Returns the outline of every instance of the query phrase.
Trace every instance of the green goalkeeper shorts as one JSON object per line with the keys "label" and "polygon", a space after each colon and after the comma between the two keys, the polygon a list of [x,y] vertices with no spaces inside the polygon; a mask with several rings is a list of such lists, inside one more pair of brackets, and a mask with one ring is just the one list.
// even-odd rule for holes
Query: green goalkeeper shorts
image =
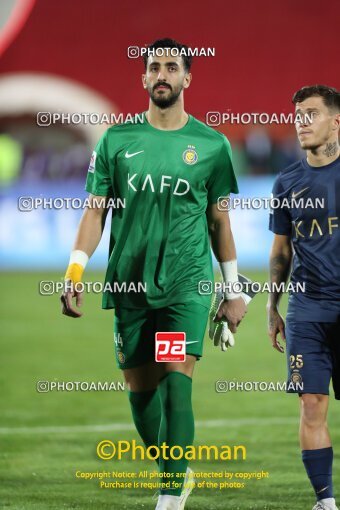
{"label": "green goalkeeper shorts", "polygon": [[114,330],[114,338],[116,358],[118,367],[122,369],[134,368],[155,360],[155,337],[157,332],[185,332],[185,352],[198,358],[202,356],[204,337],[208,319],[209,309],[199,303],[188,302],[186,303],[173,305],[158,309],[148,308],[144,309],[115,307]]}

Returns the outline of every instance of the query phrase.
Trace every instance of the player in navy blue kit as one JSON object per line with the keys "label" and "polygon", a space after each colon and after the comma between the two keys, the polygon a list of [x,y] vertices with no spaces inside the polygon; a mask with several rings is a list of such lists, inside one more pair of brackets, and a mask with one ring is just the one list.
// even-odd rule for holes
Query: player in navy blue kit
{"label": "player in navy blue kit", "polygon": [[293,164],[279,174],[274,184],[273,193],[275,200],[270,216],[270,230],[275,234],[270,259],[270,272],[271,282],[281,283],[287,281],[293,260],[291,282],[305,284],[305,292],[290,293],[286,324],[279,313],[280,292],[270,292],[267,308],[269,323],[269,333],[273,346],[280,352],[285,352],[282,343],[278,338],[278,333],[286,343],[289,382],[298,383],[300,388],[292,391],[300,395],[300,441],[303,463],[318,500],[312,510],[337,510],[333,495],[332,478],[333,451],[327,423],[330,380],[332,380],[336,400],[340,400],[340,162],[339,137],[340,115],[340,92],[324,85],[304,87],[293,95],[296,113],[304,120],[296,123],[297,134],[302,149],[306,150],[306,158]]}

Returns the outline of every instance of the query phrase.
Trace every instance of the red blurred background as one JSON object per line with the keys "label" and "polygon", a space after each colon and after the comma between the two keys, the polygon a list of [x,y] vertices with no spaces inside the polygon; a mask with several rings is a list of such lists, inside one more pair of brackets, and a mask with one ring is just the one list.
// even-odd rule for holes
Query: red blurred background
{"label": "red blurred background", "polygon": [[30,72],[45,73],[70,78],[99,92],[118,106],[121,112],[137,112],[146,108],[146,97],[141,85],[140,75],[143,70],[141,60],[127,59],[127,47],[134,45],[142,46],[160,37],[172,37],[193,47],[216,47],[216,57],[197,57],[192,69],[194,79],[186,100],[187,109],[199,117],[204,117],[206,111],[231,109],[235,112],[285,112],[291,109],[290,100],[293,92],[303,85],[317,83],[339,86],[339,33],[340,1],[330,0],[324,5],[317,0],[283,0],[231,1],[213,0],[209,2],[184,0],[177,3],[157,3],[151,0],[122,2],[103,0],[92,2],[84,0],[28,0],[18,2],[27,15],[25,22],[18,15],[19,32],[13,27],[13,38],[7,38],[6,46],[1,45],[0,74]]}

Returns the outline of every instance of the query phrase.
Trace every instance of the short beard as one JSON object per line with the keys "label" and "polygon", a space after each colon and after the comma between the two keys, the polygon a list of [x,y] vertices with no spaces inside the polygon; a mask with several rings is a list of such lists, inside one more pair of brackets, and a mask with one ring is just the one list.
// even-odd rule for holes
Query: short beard
{"label": "short beard", "polygon": [[308,143],[304,144],[300,144],[302,150],[309,150],[313,152],[318,150],[317,149],[322,145],[309,144]]}
{"label": "short beard", "polygon": [[180,87],[179,89],[175,91],[171,91],[171,94],[167,97],[155,97],[153,91],[148,90],[150,98],[155,105],[161,109],[166,109],[174,105],[177,101],[182,91],[183,87]]}
{"label": "short beard", "polygon": [[314,152],[318,150],[323,144],[322,142],[317,142],[308,141],[304,142],[300,142],[301,149],[306,151],[308,150]]}

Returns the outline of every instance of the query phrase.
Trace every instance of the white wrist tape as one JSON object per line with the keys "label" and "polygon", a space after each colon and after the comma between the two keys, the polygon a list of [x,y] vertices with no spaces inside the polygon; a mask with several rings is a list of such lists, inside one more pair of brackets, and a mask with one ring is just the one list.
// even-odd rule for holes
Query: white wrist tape
{"label": "white wrist tape", "polygon": [[233,285],[237,282],[239,282],[237,264],[237,260],[235,259],[233,260],[219,263],[224,283],[227,287],[226,291],[223,293],[226,300],[238,299],[241,295],[242,289],[241,285]]}
{"label": "white wrist tape", "polygon": [[73,250],[71,253],[69,263],[69,265],[74,264],[78,264],[82,266],[85,270],[85,268],[89,259],[88,255],[83,251],[81,250]]}

